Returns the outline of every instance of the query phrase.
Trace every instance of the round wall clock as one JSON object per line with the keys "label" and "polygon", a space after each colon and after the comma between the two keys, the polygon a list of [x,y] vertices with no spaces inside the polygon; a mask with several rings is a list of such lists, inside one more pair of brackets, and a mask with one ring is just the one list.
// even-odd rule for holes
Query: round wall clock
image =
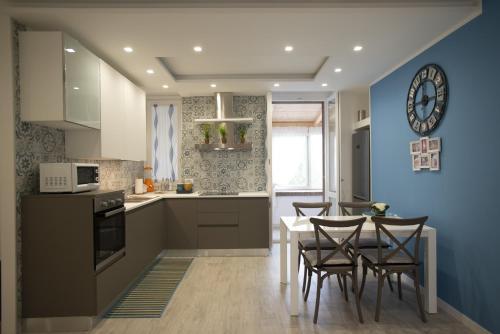
{"label": "round wall clock", "polygon": [[448,97],[448,85],[445,73],[437,64],[430,64],[421,68],[416,74],[412,81],[408,92],[407,101],[407,117],[411,128],[418,134],[424,136],[429,134],[437,128],[445,113]]}

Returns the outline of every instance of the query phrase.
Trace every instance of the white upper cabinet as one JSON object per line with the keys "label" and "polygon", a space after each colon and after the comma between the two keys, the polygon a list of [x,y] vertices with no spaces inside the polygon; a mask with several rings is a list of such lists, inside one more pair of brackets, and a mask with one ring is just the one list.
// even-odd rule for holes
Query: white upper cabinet
{"label": "white upper cabinet", "polygon": [[100,91],[101,127],[100,131],[66,130],[66,156],[71,158],[86,159],[113,159],[142,161],[146,159],[146,100],[145,93],[126,78],[106,63],[100,60]]}
{"label": "white upper cabinet", "polygon": [[38,32],[31,31],[20,33],[20,69],[21,91],[21,120],[38,123],[43,125],[65,129],[99,129],[101,115],[100,104],[100,79],[99,58],[88,50],[77,41],[62,32]]}

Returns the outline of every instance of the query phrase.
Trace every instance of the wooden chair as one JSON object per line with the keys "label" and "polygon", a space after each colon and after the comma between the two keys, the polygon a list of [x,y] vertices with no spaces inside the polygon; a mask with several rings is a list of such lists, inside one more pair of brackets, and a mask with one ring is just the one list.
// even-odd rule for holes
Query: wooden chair
{"label": "wooden chair", "polygon": [[[370,210],[374,202],[364,202],[339,202],[338,204],[341,210],[342,216],[350,216],[354,214],[354,210],[361,209],[366,210]],[[376,249],[378,246],[378,242],[376,238],[362,238],[359,240],[358,249]],[[384,248],[389,248],[390,244],[382,240],[380,245]],[[388,284],[392,292],[393,288],[390,276],[387,276]],[[352,248],[352,244],[349,244],[349,247]],[[374,270],[374,276],[376,273]]]}
{"label": "wooden chair", "polygon": [[[313,322],[317,323],[321,289],[324,279],[332,275],[343,276],[343,281],[344,289],[343,289],[345,300],[348,301],[348,294],[346,280],[346,276],[351,277],[354,289],[355,299],[360,324],[364,322],[360,305],[360,295],[358,289],[357,267],[358,245],[359,238],[363,224],[367,218],[359,218],[357,219],[339,221],[314,218],[309,219],[314,226],[316,245],[316,250],[304,251],[304,262],[310,272],[317,274],[317,285],[315,311]],[[333,227],[337,228],[356,227],[356,229],[346,238],[339,243],[332,238],[324,231],[323,227]],[[326,240],[331,244],[331,249],[327,250],[322,247],[322,240]],[[347,250],[347,244],[353,240],[354,245],[352,253]],[[309,280],[307,290],[310,288],[311,280]]]}
{"label": "wooden chair", "polygon": [[[363,275],[360,291],[360,296],[363,292],[368,268],[377,271],[378,285],[375,321],[379,321],[380,313],[382,288],[384,283],[384,278],[392,273],[396,273],[398,278],[398,284],[399,298],[402,299],[401,278],[401,273],[411,273],[413,276],[418,306],[422,321],[426,323],[426,316],[423,307],[420,291],[419,269],[421,264],[419,259],[420,241],[422,229],[428,217],[422,217],[407,219],[376,217],[372,217],[372,221],[375,223],[377,239],[380,245],[375,249],[362,249],[359,251],[362,257]],[[397,239],[385,226],[416,226],[412,234],[402,242]],[[382,247],[381,240],[382,234],[386,236],[395,244],[394,248],[389,249]],[[414,239],[413,252],[407,248],[408,243]]]}
{"label": "wooden chair", "polygon": [[[293,202],[292,204],[295,209],[297,216],[307,216],[303,210],[306,209],[321,209],[315,216],[328,216],[331,206],[331,202]],[[307,238],[305,239],[299,239],[298,244],[299,253],[298,258],[298,267],[300,271],[300,261],[303,256],[303,252],[316,249],[316,238]],[[309,292],[308,288],[306,292],[306,287],[307,281],[311,279],[312,273],[308,271],[307,267],[305,267],[304,272],[302,291],[305,292],[304,300],[307,300]],[[323,240],[322,238],[321,243],[323,249],[331,249],[332,246],[328,240]],[[343,289],[341,279],[338,275],[337,278],[341,292]],[[310,281],[309,284],[310,287]]]}
{"label": "wooden chair", "polygon": [[[308,209],[317,209],[321,210],[315,216],[327,216],[330,212],[330,208],[332,207],[332,203],[328,202],[293,202],[292,204],[295,209],[295,213],[297,217],[301,216],[303,217],[308,216],[301,210]],[[303,255],[306,250],[311,250],[316,249],[316,239],[312,238],[305,239],[299,239],[299,250],[298,267],[300,271],[300,259]],[[308,272],[307,267],[304,270],[304,278],[302,281],[302,292],[305,292],[306,288],[307,281],[307,277],[311,278],[312,274]],[[323,247],[327,248],[331,247],[330,243],[326,241],[322,241]],[[340,290],[342,290],[342,283],[339,277],[337,277],[339,284]],[[307,296],[310,294],[308,290],[303,300],[307,300]]]}

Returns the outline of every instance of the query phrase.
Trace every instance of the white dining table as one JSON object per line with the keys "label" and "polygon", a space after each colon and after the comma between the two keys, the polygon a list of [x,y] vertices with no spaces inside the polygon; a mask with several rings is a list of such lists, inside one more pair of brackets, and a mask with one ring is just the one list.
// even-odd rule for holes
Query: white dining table
{"label": "white dining table", "polygon": [[[298,294],[299,290],[298,281],[298,242],[299,238],[307,238],[314,237],[314,227],[310,220],[311,217],[302,217],[291,216],[280,218],[280,280],[282,284],[288,284],[288,275],[290,278],[290,306],[289,311],[291,316],[299,316],[298,299]],[[424,250],[424,308],[429,313],[437,313],[436,260],[436,229],[425,225],[422,230],[421,239]],[[337,238],[346,238],[354,231],[355,227],[343,228],[336,228],[324,227],[323,229],[331,236]],[[415,228],[411,226],[385,226],[396,237],[409,237]],[[364,224],[361,233],[361,237],[376,238],[375,224],[367,220]],[[347,220],[362,217],[360,216],[324,216],[319,218],[337,220]],[[290,244],[289,255],[287,249],[288,235],[290,236]],[[288,266],[288,256],[290,256],[290,266]]]}

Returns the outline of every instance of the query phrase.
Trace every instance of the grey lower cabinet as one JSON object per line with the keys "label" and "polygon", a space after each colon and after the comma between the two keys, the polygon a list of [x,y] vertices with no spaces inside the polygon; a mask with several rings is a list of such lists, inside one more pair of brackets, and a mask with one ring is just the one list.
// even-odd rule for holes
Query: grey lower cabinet
{"label": "grey lower cabinet", "polygon": [[166,226],[166,243],[167,249],[197,249],[197,235],[196,214],[198,199],[185,199],[166,199],[164,202],[165,208],[165,214],[164,218]]}
{"label": "grey lower cabinet", "polygon": [[126,246],[125,255],[122,259],[103,271],[97,274],[97,308],[99,313],[107,309],[114,300],[149,266],[165,247],[166,240],[165,223],[163,220],[164,209],[162,201],[159,201],[143,207],[138,208],[126,214]]}
{"label": "grey lower cabinet", "polygon": [[166,249],[229,249],[252,248],[270,248],[269,227],[269,198],[196,198],[194,199],[165,199],[165,216],[167,235]]}

